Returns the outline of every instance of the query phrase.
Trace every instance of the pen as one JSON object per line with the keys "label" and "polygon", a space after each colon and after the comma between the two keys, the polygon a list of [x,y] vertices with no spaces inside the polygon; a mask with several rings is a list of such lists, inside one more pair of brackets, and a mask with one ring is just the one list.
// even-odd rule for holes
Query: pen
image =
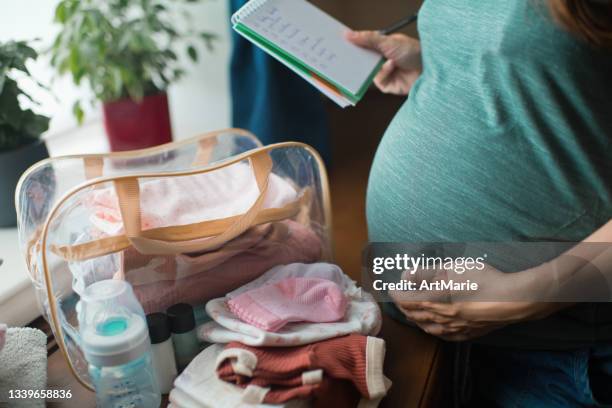
{"label": "pen", "polygon": [[399,30],[416,21],[418,17],[418,13],[415,13],[415,14],[407,17],[403,19],[384,29],[379,30],[379,33],[384,35],[388,35],[393,33]]}

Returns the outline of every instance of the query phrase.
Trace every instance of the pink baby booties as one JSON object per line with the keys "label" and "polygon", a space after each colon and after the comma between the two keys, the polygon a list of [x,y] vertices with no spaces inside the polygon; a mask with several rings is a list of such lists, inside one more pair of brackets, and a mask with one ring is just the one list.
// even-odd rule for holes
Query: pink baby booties
{"label": "pink baby booties", "polygon": [[325,279],[296,277],[284,279],[278,282],[260,287],[246,292],[227,301],[228,308],[239,318],[245,322],[266,331],[275,332],[287,324],[293,322],[315,322],[319,323],[340,321],[344,316],[348,305],[348,301],[341,289],[336,283]]}

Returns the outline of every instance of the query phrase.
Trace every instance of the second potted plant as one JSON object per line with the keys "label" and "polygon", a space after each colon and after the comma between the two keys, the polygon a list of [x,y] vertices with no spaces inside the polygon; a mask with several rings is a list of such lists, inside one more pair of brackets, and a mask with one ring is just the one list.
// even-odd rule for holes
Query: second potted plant
{"label": "second potted plant", "polygon": [[[166,90],[169,84],[179,79],[184,73],[179,64],[178,57],[173,48],[177,41],[198,38],[204,40],[209,48],[214,37],[212,33],[178,29],[178,14],[169,6],[197,2],[197,0],[61,0],[56,8],[55,21],[63,26],[53,44],[51,61],[60,74],[69,73],[77,86],[86,81],[93,93],[94,99],[103,102],[104,124],[112,151],[139,149],[172,141],[170,117]],[[73,105],[73,111],[78,121],[82,122],[84,114],[81,100]],[[195,62],[199,56],[193,43],[186,47],[186,54]]]}

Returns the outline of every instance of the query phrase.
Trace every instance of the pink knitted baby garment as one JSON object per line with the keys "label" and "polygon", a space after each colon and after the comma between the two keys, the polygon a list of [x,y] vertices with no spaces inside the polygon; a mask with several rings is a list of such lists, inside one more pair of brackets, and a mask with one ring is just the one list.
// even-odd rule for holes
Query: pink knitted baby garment
{"label": "pink knitted baby garment", "polygon": [[260,287],[246,292],[227,301],[228,307],[238,318],[265,331],[276,332],[289,322],[334,322],[343,318],[347,308],[348,302],[339,286],[332,281],[316,278],[288,278],[278,282]]}

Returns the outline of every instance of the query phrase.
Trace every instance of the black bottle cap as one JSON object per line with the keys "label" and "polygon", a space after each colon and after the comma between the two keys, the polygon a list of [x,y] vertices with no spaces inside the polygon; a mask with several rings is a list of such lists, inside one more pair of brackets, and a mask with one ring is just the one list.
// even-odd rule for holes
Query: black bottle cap
{"label": "black bottle cap", "polygon": [[171,336],[170,325],[169,320],[167,315],[163,313],[153,313],[146,316],[150,339],[152,344],[156,344],[161,343],[165,341]]}
{"label": "black bottle cap", "polygon": [[176,333],[178,334],[188,332],[195,328],[195,323],[194,310],[192,306],[188,304],[183,303],[179,303],[172,306],[167,309],[167,314],[170,322],[170,326],[172,333]]}

